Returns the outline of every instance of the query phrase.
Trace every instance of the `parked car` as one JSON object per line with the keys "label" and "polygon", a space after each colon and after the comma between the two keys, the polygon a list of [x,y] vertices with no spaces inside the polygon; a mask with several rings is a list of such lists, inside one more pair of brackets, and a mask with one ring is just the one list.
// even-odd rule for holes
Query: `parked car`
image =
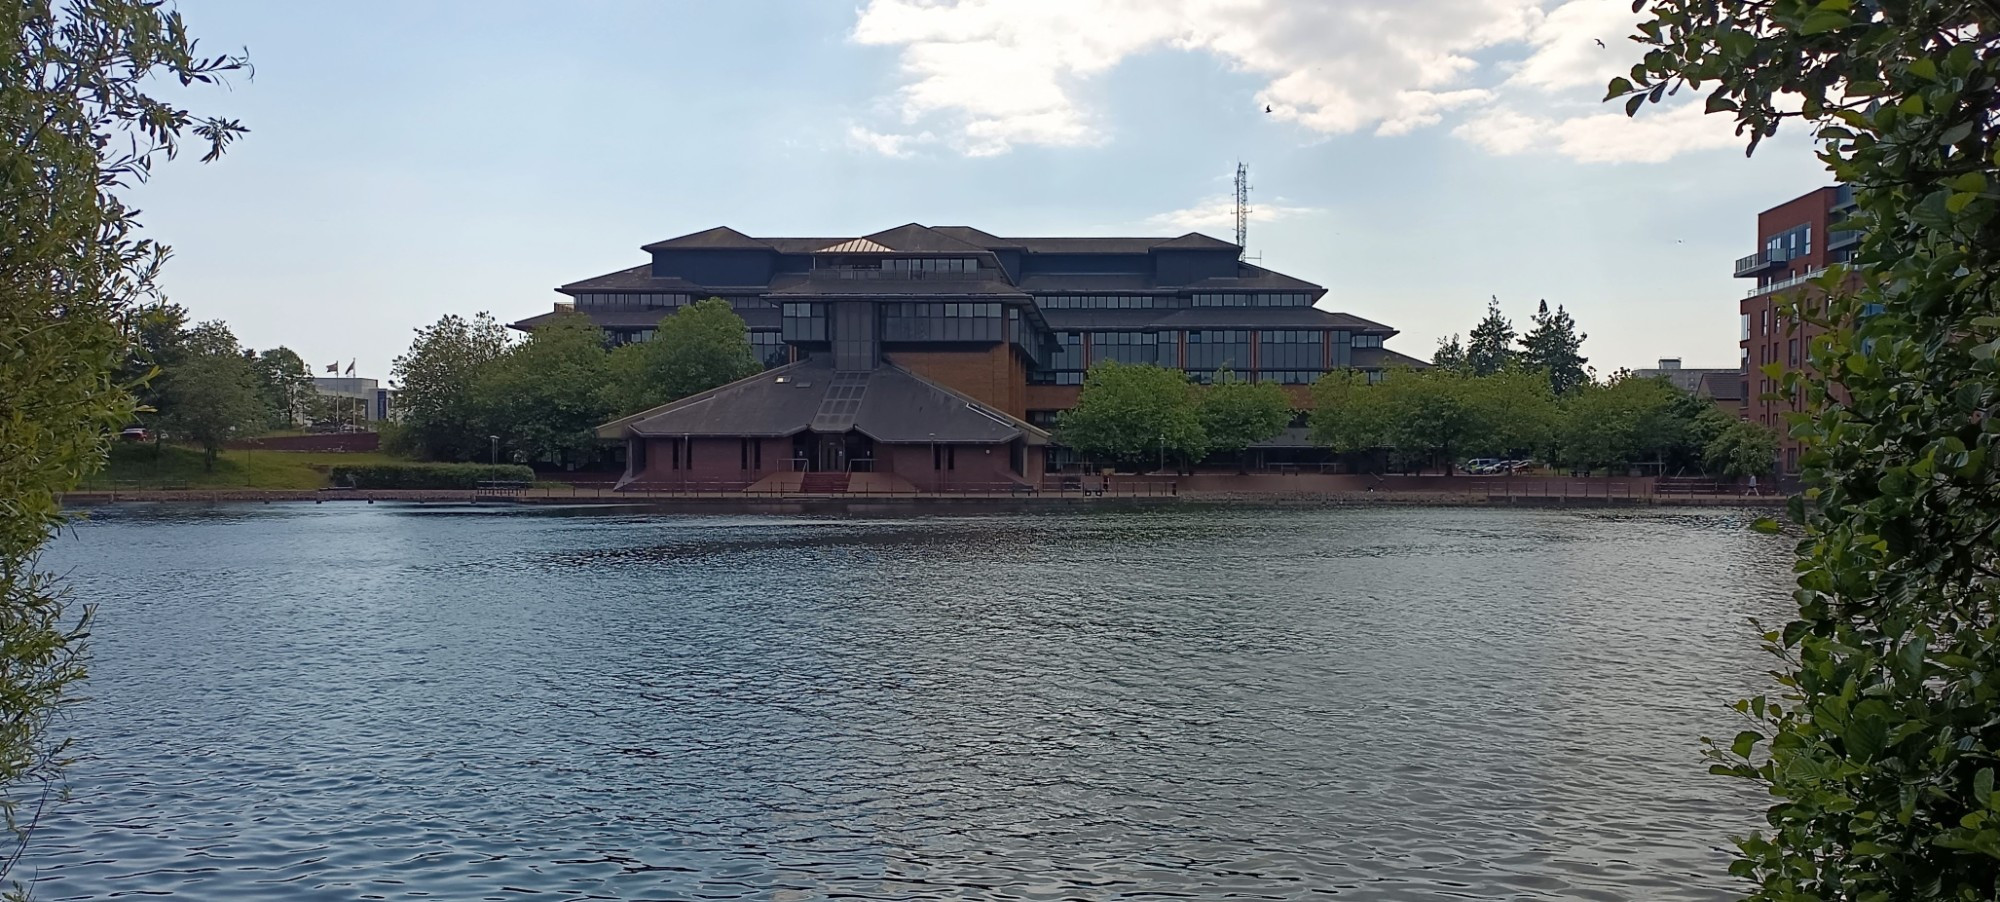
{"label": "parked car", "polygon": [[145,428],[136,426],[123,429],[119,434],[120,440],[131,442],[146,442],[152,439],[152,433]]}
{"label": "parked car", "polygon": [[1463,468],[1466,473],[1474,475],[1485,475],[1495,472],[1501,461],[1497,459],[1485,458],[1467,460]]}

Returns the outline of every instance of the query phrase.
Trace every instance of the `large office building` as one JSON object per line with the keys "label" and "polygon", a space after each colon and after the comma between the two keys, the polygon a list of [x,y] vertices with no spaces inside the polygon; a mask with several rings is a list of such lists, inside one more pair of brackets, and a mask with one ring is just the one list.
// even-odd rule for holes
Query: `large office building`
{"label": "large office building", "polygon": [[930,491],[1037,484],[1045,468],[1055,416],[1076,404],[1087,367],[1102,360],[1160,365],[1205,382],[1220,369],[1289,387],[1303,410],[1309,384],[1328,371],[1423,364],[1383,347],[1396,330],[1359,317],[1320,309],[1324,288],[1244,261],[1238,245],[1195,233],[1169,238],[1002,238],[973,228],[907,225],[859,237],[754,238],[723,226],[644,246],[647,263],[562,286],[555,311],[513,325],[526,331],[570,311],[590,316],[616,342],[647,340],[663,315],[703,298],[723,298],[744,318],[765,373],[608,424],[599,434],[627,442],[628,484],[736,488],[777,485],[785,474],[808,472],[822,489],[865,477],[877,486]]}
{"label": "large office building", "polygon": [[1787,301],[1803,292],[1812,295],[1819,291],[1806,283],[1824,274],[1829,265],[1851,261],[1863,237],[1859,231],[1834,231],[1833,225],[1844,220],[1855,206],[1851,186],[1838,185],[1815,190],[1760,213],[1757,222],[1757,252],[1736,260],[1734,275],[1757,280],[1740,302],[1740,329],[1741,417],[1770,427],[1782,436],[1777,466],[1782,473],[1797,473],[1801,446],[1790,436],[1785,414],[1801,410],[1802,399],[1787,401],[1774,398],[1780,384],[1764,370],[1775,362],[1781,371],[1806,368],[1811,339],[1821,331],[1817,326],[1788,319],[1782,308]]}

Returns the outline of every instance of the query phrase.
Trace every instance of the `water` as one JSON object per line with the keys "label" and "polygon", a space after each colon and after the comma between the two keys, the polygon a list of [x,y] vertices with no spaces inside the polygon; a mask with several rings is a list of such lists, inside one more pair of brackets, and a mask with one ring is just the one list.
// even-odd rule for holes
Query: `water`
{"label": "water", "polygon": [[91,700],[75,711],[74,801],[48,815],[22,870],[40,900],[150,894],[185,899],[1049,899],[1235,898],[1720,900],[1734,898],[1722,846],[1755,819],[1757,796],[1703,770],[1697,736],[1736,732],[1723,704],[1768,679],[1746,617],[1784,614],[1788,541],[1747,533],[1743,514],[1481,510],[1172,510],[890,518],[699,516],[376,505],[275,506],[106,510],[57,544],[47,559],[99,606]]}

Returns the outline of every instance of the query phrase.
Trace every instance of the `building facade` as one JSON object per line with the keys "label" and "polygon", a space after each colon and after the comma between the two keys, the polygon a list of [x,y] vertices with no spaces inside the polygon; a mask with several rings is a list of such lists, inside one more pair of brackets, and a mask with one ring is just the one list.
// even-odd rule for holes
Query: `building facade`
{"label": "building facade", "polygon": [[1744,399],[1741,393],[1742,374],[1737,368],[1688,368],[1683,366],[1680,358],[1660,358],[1656,368],[1632,370],[1630,375],[1640,378],[1663,378],[1679,389],[1709,402],[1721,411],[1732,417],[1741,417]]}
{"label": "building facade", "polygon": [[1087,367],[1104,360],[1162,365],[1204,382],[1220,369],[1288,387],[1303,410],[1311,383],[1329,371],[1423,364],[1383,347],[1396,330],[1379,323],[1318,308],[1324,288],[1242,261],[1240,247],[1195,232],[1174,238],[1003,238],[975,229],[911,224],[860,237],[753,238],[724,226],[644,246],[649,263],[559,287],[567,297],[553,312],[513,324],[526,331],[571,310],[589,316],[616,343],[648,340],[661,317],[702,298],[723,298],[743,317],[766,372],[756,377],[609,424],[600,434],[627,440],[632,483],[671,481],[753,485],[785,472],[893,474],[918,489],[1037,482],[1056,414],[1076,404]]}
{"label": "building facade", "polygon": [[1760,213],[1757,225],[1757,252],[1735,261],[1734,276],[1756,280],[1740,302],[1740,416],[1774,429],[1781,436],[1776,469],[1789,475],[1799,470],[1800,445],[1790,435],[1785,413],[1801,411],[1802,401],[1775,398],[1780,383],[1765,370],[1774,363],[1781,372],[1806,368],[1811,340],[1823,330],[1792,319],[1782,311],[1785,303],[1803,294],[1809,299],[1820,290],[1805,283],[1824,274],[1829,265],[1851,261],[1860,243],[1861,232],[1833,229],[1855,208],[1851,186],[1839,185],[1815,190]]}

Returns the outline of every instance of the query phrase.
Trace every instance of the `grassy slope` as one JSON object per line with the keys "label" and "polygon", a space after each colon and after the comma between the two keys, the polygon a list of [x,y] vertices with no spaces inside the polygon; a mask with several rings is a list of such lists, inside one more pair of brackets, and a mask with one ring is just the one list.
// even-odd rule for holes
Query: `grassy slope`
{"label": "grassy slope", "polygon": [[248,488],[306,490],[327,486],[327,470],[334,465],[404,462],[403,458],[380,453],[293,452],[226,450],[219,455],[212,471],[205,470],[199,449],[170,445],[158,446],[158,455],[153,444],[114,443],[105,468],[84,482],[82,490],[154,488]]}

